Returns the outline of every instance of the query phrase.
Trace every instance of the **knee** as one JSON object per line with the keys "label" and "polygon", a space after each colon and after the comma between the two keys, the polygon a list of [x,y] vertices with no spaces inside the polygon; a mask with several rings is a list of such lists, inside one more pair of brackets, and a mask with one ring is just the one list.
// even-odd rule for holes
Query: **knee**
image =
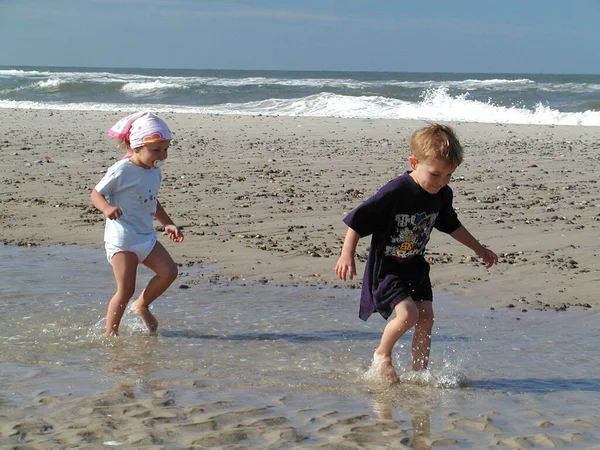
{"label": "knee", "polygon": [[419,322],[420,316],[419,312],[416,308],[414,311],[410,311],[408,316],[407,317],[407,322],[411,327],[416,325]]}
{"label": "knee", "polygon": [[178,273],[178,269],[177,265],[174,263],[165,268],[163,272],[160,275],[171,283],[172,283],[177,279]]}
{"label": "knee", "polygon": [[402,301],[396,309],[397,317],[410,327],[415,325],[419,319],[419,311],[414,302],[410,301]]}
{"label": "knee", "polygon": [[135,292],[135,286],[118,286],[117,289],[117,293],[116,295],[125,300],[128,301],[132,298]]}

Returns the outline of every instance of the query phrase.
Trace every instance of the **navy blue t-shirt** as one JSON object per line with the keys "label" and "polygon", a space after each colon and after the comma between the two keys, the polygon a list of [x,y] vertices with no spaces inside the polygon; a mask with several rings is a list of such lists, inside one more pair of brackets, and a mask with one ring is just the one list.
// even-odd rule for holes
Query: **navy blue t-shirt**
{"label": "navy blue t-shirt", "polygon": [[393,256],[402,264],[412,265],[416,259],[423,265],[426,245],[434,228],[446,233],[453,233],[461,224],[452,206],[453,193],[448,185],[435,194],[430,194],[423,189],[412,179],[407,171],[381,188],[377,193],[368,199],[345,217],[344,222],[362,237],[372,235],[371,243],[363,280],[359,317],[365,321],[376,309],[377,299],[373,296],[380,278],[383,258]]}

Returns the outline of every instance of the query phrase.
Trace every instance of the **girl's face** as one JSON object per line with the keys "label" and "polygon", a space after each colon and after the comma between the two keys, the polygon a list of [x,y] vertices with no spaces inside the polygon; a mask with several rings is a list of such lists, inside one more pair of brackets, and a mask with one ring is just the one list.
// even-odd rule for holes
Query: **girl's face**
{"label": "girl's face", "polygon": [[450,165],[445,161],[440,159],[423,162],[418,161],[414,156],[410,156],[409,160],[412,170],[410,175],[417,184],[427,192],[431,194],[437,194],[442,188],[448,184],[455,169],[456,168]]}
{"label": "girl's face", "polygon": [[150,143],[138,148],[134,149],[133,154],[130,158],[130,161],[140,167],[147,169],[155,168],[155,161],[163,161],[167,159],[168,155],[167,151],[171,141],[169,140],[157,141],[159,142]]}

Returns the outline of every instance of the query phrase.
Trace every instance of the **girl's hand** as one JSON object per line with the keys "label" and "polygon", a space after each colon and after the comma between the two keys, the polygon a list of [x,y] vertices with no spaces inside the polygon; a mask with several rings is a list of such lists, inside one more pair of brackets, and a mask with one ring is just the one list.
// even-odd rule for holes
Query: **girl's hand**
{"label": "girl's hand", "polygon": [[184,239],[183,233],[174,225],[171,224],[164,227],[165,231],[168,235],[170,240],[171,240],[178,243],[182,242]]}
{"label": "girl's hand", "polygon": [[114,220],[118,218],[123,215],[123,214],[122,210],[118,207],[114,206],[108,206],[103,212],[104,215],[109,219]]}
{"label": "girl's hand", "polygon": [[484,247],[482,247],[482,248],[478,253],[477,251],[477,256],[481,259],[482,259],[485,264],[486,269],[488,269],[493,265],[498,263],[498,256],[491,250]]}

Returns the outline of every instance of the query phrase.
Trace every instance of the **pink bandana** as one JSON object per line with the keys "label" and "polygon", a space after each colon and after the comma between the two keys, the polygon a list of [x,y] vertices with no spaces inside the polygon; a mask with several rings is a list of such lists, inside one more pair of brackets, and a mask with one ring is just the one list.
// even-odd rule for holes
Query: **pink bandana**
{"label": "pink bandana", "polygon": [[[139,112],[125,117],[119,120],[107,133],[111,136],[128,141],[130,149],[138,148],[150,143],[171,139],[171,133],[166,123],[160,118],[154,114],[149,112]],[[126,157],[132,156],[129,150]]]}

